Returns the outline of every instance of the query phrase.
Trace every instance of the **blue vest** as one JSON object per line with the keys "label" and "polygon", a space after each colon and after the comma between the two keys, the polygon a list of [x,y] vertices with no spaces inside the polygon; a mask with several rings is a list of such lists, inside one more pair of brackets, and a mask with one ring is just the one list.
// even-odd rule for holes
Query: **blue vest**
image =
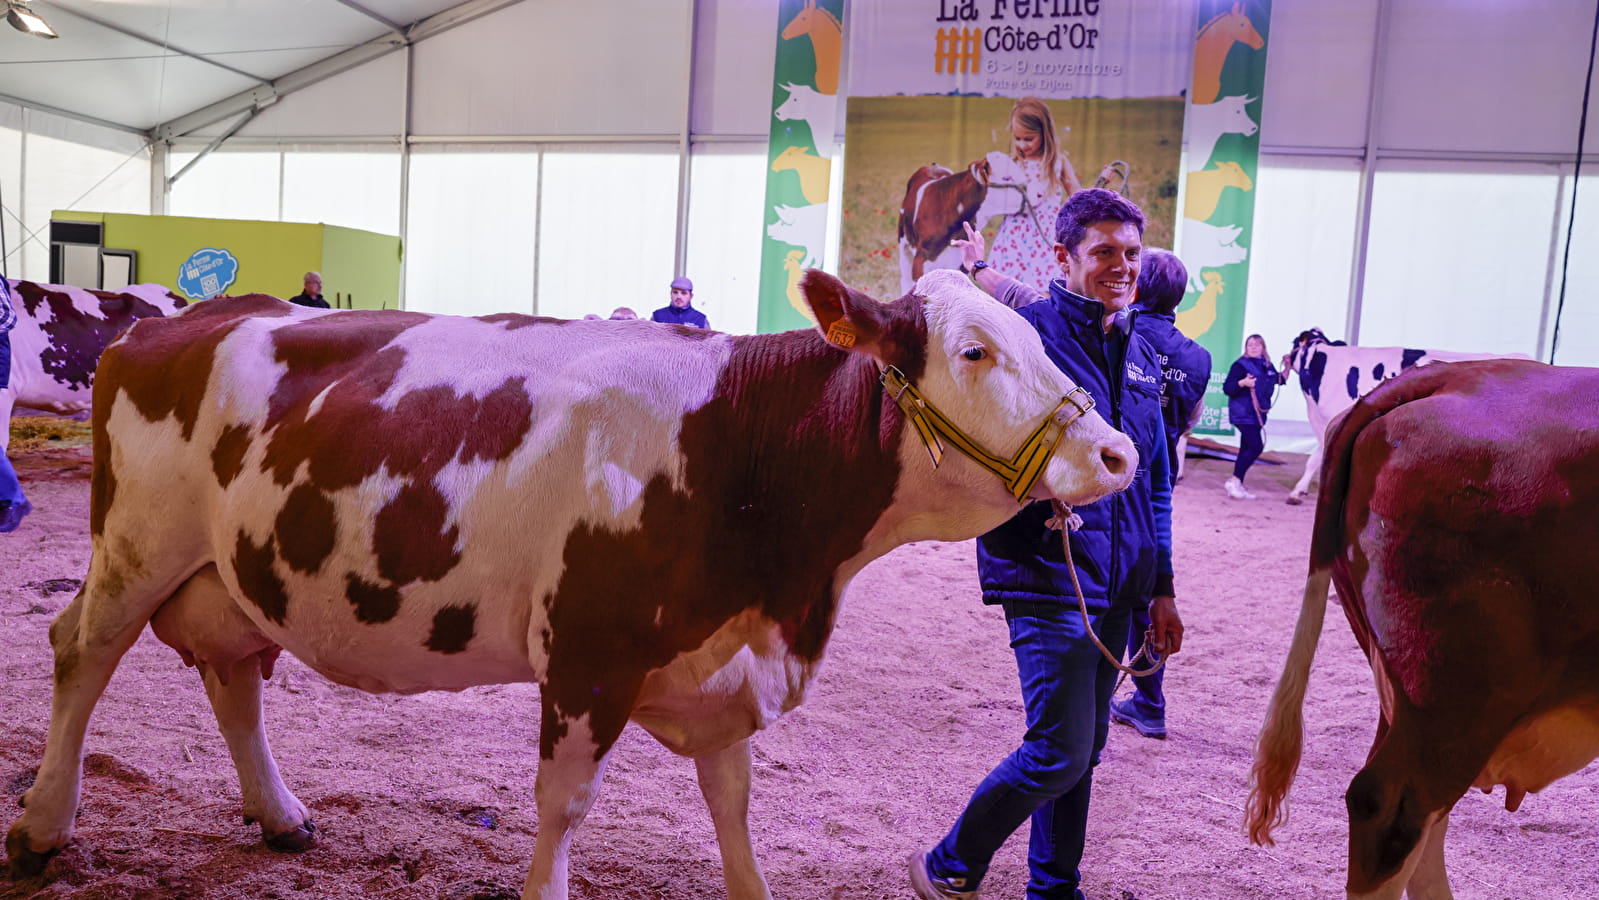
{"label": "blue vest", "polygon": [[1175,440],[1187,427],[1195,407],[1201,402],[1211,376],[1212,362],[1210,352],[1177,329],[1174,315],[1159,315],[1145,311],[1141,313],[1138,322],[1138,334],[1151,344],[1160,360],[1163,374],[1162,391],[1163,418],[1169,440]]}
{"label": "blue vest", "polygon": [[[1103,328],[1104,305],[1067,291],[1061,280],[1050,283],[1050,297],[1017,310],[1040,334],[1048,357],[1077,384],[1088,390],[1101,417],[1131,438],[1140,457],[1135,477],[1129,489],[1073,510],[1083,518],[1083,528],[1070,534],[1072,553],[1085,599],[1093,607],[1121,604],[1146,605],[1155,591],[1159,573],[1171,577],[1170,473],[1160,401],[1161,367],[1155,350],[1132,328],[1139,314],[1130,311],[1107,335]],[[1044,527],[1051,514],[1050,503],[1035,502],[1022,509],[1013,519],[977,539],[978,569],[985,604],[1009,600],[1076,602],[1058,531]],[[1157,524],[1157,503],[1163,507],[1164,519]]]}

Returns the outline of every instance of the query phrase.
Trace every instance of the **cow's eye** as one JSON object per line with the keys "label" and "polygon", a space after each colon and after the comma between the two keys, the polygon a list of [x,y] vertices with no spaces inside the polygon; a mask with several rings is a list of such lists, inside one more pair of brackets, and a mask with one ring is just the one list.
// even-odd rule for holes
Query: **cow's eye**
{"label": "cow's eye", "polygon": [[975,362],[984,359],[987,354],[983,347],[979,346],[973,346],[965,349],[961,354],[966,360]]}

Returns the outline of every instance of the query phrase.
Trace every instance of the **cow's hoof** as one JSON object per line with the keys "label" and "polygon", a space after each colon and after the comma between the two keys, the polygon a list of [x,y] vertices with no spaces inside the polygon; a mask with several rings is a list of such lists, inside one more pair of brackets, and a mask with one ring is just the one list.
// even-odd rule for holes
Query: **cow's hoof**
{"label": "cow's hoof", "polygon": [[52,848],[43,852],[36,852],[30,849],[25,832],[14,830],[8,834],[6,842],[10,876],[14,880],[33,877],[42,872],[49,860],[58,852],[60,848]]}
{"label": "cow's hoof", "polygon": [[1290,494],[1286,500],[1287,505],[1292,505],[1296,506],[1303,504],[1303,496],[1294,494]]}
{"label": "cow's hoof", "polygon": [[270,850],[281,853],[301,853],[313,847],[316,841],[316,826],[308,819],[303,825],[274,835],[264,835],[265,843]]}

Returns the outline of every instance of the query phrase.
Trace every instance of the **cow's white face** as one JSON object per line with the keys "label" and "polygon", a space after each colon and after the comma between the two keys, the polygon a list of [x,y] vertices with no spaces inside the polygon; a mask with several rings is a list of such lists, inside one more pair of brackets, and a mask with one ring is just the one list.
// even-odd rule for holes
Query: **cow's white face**
{"label": "cow's white face", "polygon": [[[1056,412],[1062,399],[1077,386],[1048,358],[1037,332],[1016,313],[986,295],[961,274],[950,270],[935,270],[918,281],[915,292],[924,298],[928,337],[926,369],[918,386],[932,404],[996,456],[1011,458],[1051,413],[1064,420],[1075,415],[1031,495],[1035,499],[1058,499],[1070,505],[1089,503],[1126,487],[1132,480],[1138,456],[1129,438],[1109,426],[1095,410],[1079,416],[1073,403]],[[1005,494],[1000,478],[950,448],[940,471],[942,476]],[[926,456],[913,432],[905,438],[913,451]]]}

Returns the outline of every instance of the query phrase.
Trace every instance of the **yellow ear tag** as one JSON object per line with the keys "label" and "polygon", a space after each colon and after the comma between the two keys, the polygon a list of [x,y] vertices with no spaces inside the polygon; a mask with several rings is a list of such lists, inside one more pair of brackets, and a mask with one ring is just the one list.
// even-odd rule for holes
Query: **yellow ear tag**
{"label": "yellow ear tag", "polygon": [[835,321],[830,325],[825,338],[831,343],[839,347],[847,349],[855,345],[857,338],[857,333],[854,327],[846,320],[841,318]]}

